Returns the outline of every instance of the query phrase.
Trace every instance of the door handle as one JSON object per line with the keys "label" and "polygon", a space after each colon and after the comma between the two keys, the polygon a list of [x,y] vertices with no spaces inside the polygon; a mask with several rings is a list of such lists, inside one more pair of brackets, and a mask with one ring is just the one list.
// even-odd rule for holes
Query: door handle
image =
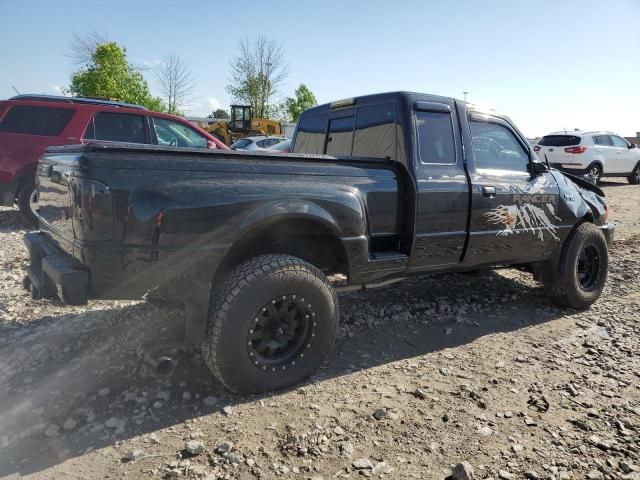
{"label": "door handle", "polygon": [[495,187],[491,186],[483,186],[482,189],[482,193],[483,197],[492,198],[494,198],[496,194],[496,190]]}

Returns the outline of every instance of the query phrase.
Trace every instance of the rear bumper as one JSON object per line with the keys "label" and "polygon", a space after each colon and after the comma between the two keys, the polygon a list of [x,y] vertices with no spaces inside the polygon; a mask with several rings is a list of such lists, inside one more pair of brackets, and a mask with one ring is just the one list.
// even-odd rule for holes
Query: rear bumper
{"label": "rear bumper", "polygon": [[30,265],[27,271],[28,281],[24,285],[30,287],[32,294],[35,298],[47,296],[57,296],[63,303],[72,304],[83,304],[87,302],[89,287],[89,271],[77,260],[65,252],[52,242],[43,232],[30,232],[23,237],[30,255]]}
{"label": "rear bumper", "polygon": [[551,163],[551,167],[557,170],[563,171],[573,175],[580,176],[588,174],[588,168],[579,166],[565,167],[560,163]]}
{"label": "rear bumper", "polygon": [[0,205],[5,206],[13,206],[15,201],[15,196],[17,184],[16,182],[0,182]]}

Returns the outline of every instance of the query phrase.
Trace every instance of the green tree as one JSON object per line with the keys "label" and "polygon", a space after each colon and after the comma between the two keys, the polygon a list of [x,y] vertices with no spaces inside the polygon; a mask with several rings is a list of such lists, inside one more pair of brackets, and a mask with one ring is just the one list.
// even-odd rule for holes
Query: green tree
{"label": "green tree", "polygon": [[278,91],[289,72],[284,60],[284,49],[280,43],[261,34],[252,42],[247,38],[241,40],[239,46],[240,52],[231,62],[230,83],[226,86],[227,91],[236,102],[252,106],[254,118],[270,118],[277,105],[274,100],[278,95]]}
{"label": "green tree", "polygon": [[225,110],[220,108],[215,110],[212,114],[212,118],[223,119],[228,119],[230,118],[228,112]]}
{"label": "green tree", "polygon": [[139,104],[155,111],[164,111],[165,107],[160,99],[152,96],[147,83],[142,74],[127,62],[126,49],[122,48],[115,42],[109,42],[97,46],[92,56],[91,61],[72,75],[69,91],[72,95],[81,96],[104,97],[124,102]]}
{"label": "green tree", "polygon": [[315,96],[306,85],[302,84],[295,90],[295,98],[288,97],[285,103],[287,112],[293,122],[297,122],[302,112],[307,109],[317,105],[317,101]]}

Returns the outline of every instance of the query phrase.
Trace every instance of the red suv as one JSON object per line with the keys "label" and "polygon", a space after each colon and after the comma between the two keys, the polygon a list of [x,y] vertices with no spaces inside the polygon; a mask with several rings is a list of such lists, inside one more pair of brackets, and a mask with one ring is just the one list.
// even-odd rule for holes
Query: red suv
{"label": "red suv", "polygon": [[17,204],[25,219],[32,225],[37,225],[37,217],[34,212],[37,205],[37,193],[35,189],[34,174],[38,160],[47,147],[100,141],[136,143],[198,148],[227,148],[224,144],[203,130],[178,117],[150,111],[141,106],[98,99],[35,95],[20,95],[0,102],[0,205],[10,206]]}

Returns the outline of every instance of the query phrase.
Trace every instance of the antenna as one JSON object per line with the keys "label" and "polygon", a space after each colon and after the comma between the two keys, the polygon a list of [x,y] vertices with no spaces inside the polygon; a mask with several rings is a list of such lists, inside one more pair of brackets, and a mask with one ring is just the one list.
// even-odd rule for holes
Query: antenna
{"label": "antenna", "polygon": [[15,86],[12,85],[11,87],[19,96],[20,94],[20,93]]}

